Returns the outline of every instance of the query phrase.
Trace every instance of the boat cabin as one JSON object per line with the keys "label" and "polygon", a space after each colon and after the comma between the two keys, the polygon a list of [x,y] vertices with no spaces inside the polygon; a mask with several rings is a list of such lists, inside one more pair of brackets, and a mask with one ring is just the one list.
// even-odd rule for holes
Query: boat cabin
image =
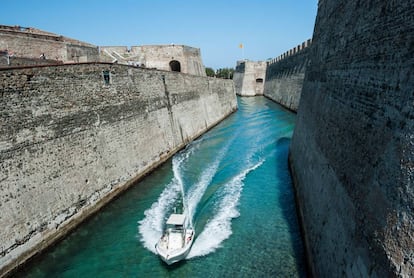
{"label": "boat cabin", "polygon": [[170,229],[177,230],[181,230],[184,228],[185,220],[186,218],[184,214],[171,214],[166,223],[167,225],[167,229],[172,228]]}

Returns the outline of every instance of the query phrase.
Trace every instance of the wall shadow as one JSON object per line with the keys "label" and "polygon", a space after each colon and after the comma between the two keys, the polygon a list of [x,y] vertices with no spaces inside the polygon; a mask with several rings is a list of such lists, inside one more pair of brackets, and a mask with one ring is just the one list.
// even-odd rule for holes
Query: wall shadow
{"label": "wall shadow", "polygon": [[276,171],[278,175],[278,179],[281,181],[280,192],[278,201],[284,217],[288,224],[289,233],[291,236],[292,247],[294,251],[297,266],[300,271],[300,277],[308,277],[309,275],[307,268],[305,253],[305,247],[301,233],[299,220],[295,202],[294,192],[291,174],[289,170],[288,159],[289,149],[291,141],[291,138],[283,137],[276,141]]}

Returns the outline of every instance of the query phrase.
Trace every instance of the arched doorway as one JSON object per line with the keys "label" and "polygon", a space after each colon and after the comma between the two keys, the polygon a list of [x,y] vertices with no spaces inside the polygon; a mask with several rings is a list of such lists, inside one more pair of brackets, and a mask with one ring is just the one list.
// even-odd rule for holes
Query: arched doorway
{"label": "arched doorway", "polygon": [[261,78],[257,78],[256,81],[256,85],[255,92],[256,90],[255,94],[258,95],[263,95],[263,87],[264,89],[263,79]]}
{"label": "arched doorway", "polygon": [[181,67],[180,62],[176,60],[171,60],[173,61],[169,61],[171,62],[169,63],[171,71],[181,72]]}

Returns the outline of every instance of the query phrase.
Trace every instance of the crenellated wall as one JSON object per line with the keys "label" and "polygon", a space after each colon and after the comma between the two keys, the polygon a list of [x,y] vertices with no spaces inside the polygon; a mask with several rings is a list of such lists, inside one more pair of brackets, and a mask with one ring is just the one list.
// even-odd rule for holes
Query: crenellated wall
{"label": "crenellated wall", "polygon": [[266,70],[266,79],[264,85],[264,95],[269,98],[287,108],[293,111],[297,111],[299,104],[306,69],[309,63],[309,51],[311,44],[311,40],[308,40],[286,52],[276,58],[269,61]]}
{"label": "crenellated wall", "polygon": [[0,277],[64,235],[83,220],[137,180],[160,164],[189,142],[219,122],[237,109],[233,81],[184,74],[173,72],[144,69],[122,65],[85,63],[73,65],[46,66],[0,70],[0,211],[0,245]]}
{"label": "crenellated wall", "polygon": [[296,112],[299,105],[306,69],[309,63],[309,47],[302,50],[277,61],[273,63],[269,63],[266,70],[266,79],[264,87],[264,95],[285,107]]}
{"label": "crenellated wall", "polygon": [[313,39],[313,43],[309,53],[310,63],[307,68],[290,153],[290,162],[310,263],[314,277],[414,277],[414,62],[414,6],[412,1],[370,1],[348,0],[328,1],[320,1]]}

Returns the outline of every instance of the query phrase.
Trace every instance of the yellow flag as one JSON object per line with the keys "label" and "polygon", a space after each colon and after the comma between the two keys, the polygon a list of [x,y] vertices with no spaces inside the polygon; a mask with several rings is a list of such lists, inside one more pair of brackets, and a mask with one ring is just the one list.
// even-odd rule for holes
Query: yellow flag
{"label": "yellow flag", "polygon": [[239,48],[243,48],[243,44],[241,42],[239,45]]}

